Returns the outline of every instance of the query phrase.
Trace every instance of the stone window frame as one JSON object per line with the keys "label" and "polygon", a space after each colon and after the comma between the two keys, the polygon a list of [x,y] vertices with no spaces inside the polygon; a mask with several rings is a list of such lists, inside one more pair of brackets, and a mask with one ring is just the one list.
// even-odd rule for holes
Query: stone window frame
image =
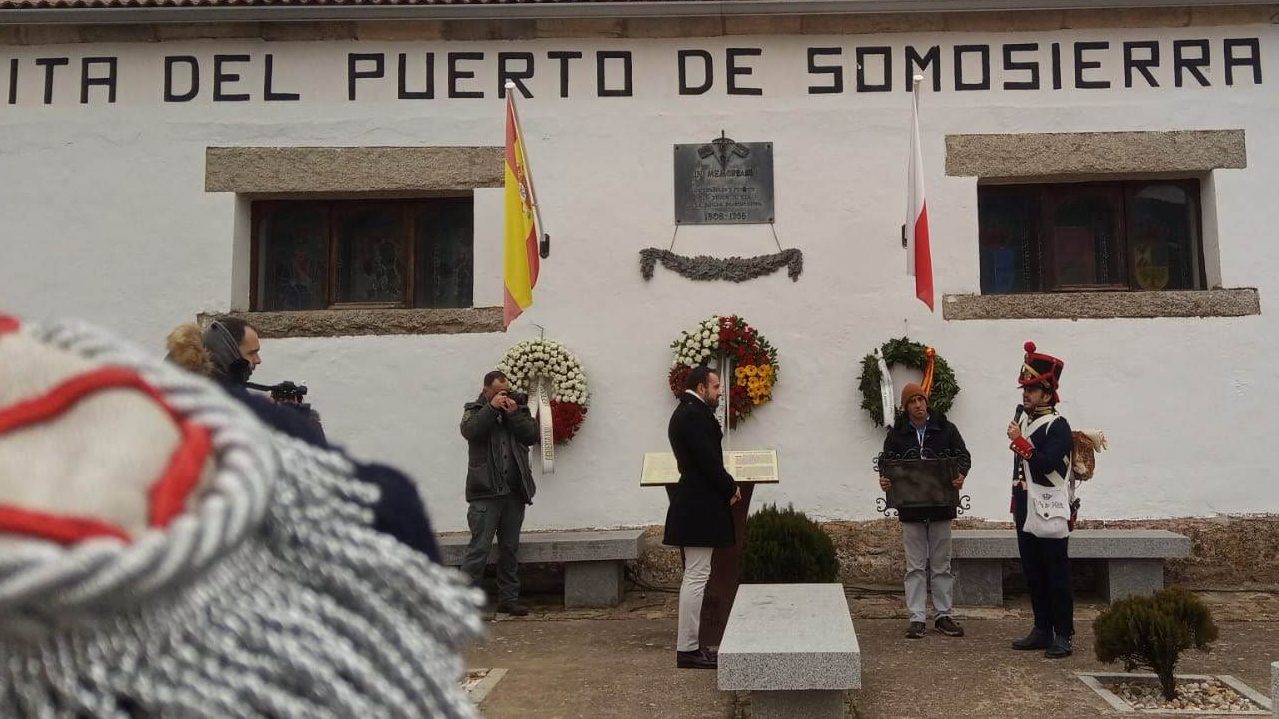
{"label": "stone window frame", "polygon": [[[501,305],[442,309],[392,309],[345,307],[307,311],[250,311],[252,273],[251,240],[252,203],[257,200],[284,199],[344,200],[398,199],[473,192],[478,189],[503,187],[505,149],[500,146],[372,146],[360,147],[206,147],[205,191],[236,193],[236,212],[231,311],[200,316],[203,321],[231,315],[251,323],[264,338],[444,334],[505,332]],[[477,301],[488,295],[477,286],[472,297]]]}
{"label": "stone window frame", "polygon": [[971,178],[978,184],[1179,178],[1197,178],[1201,181],[1202,234],[1204,265],[1208,290],[1141,291],[1129,290],[1004,294],[947,294],[941,299],[944,320],[1158,318],[1163,317],[1235,317],[1261,314],[1257,288],[1222,288],[1215,218],[1209,213],[1215,188],[1211,174],[1218,170],[1247,168],[1245,134],[1241,129],[1214,130],[1142,131],[1074,133],[964,134],[946,135],[946,176]]}

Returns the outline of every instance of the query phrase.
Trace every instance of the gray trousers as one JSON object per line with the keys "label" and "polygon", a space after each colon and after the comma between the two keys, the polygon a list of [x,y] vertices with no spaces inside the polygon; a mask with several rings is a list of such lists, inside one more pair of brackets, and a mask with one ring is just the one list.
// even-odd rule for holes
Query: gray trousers
{"label": "gray trousers", "polygon": [[499,603],[516,601],[519,595],[518,561],[517,556],[520,534],[525,512],[525,502],[516,492],[501,497],[470,502],[467,516],[471,537],[461,568],[477,586],[482,578],[493,541],[496,536],[498,546],[497,571],[498,599]]}
{"label": "gray trousers", "polygon": [[935,520],[922,522],[901,522],[907,569],[904,582],[906,603],[912,622],[925,622],[927,614],[926,601],[930,586],[936,618],[953,615],[953,592],[954,576],[951,570],[952,533],[950,520]]}

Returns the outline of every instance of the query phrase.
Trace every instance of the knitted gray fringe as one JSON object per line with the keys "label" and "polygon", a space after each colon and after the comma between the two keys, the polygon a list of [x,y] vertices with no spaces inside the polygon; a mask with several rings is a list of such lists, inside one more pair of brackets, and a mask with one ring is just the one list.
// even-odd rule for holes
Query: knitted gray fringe
{"label": "knitted gray fringe", "polygon": [[[279,461],[225,470],[259,475],[269,488],[264,516],[243,538],[211,554],[217,558],[158,590],[105,594],[101,604],[81,603],[74,612],[58,612],[56,586],[43,593],[48,612],[35,596],[0,613],[0,717],[44,719],[235,719],[468,718],[478,716],[459,684],[463,671],[459,648],[483,633],[478,610],[483,598],[458,572],[440,566],[371,527],[377,488],[354,479],[352,464],[343,456],[252,425],[236,430],[240,418],[228,417],[225,431],[242,435]],[[101,352],[175,387],[169,399],[193,407],[224,405],[224,413],[241,413],[210,387],[178,377],[127,352],[115,353],[110,340],[73,333],[77,340],[100,342]],[[0,575],[21,568],[0,560]],[[35,552],[23,561],[39,561]]]}
{"label": "knitted gray fringe", "polygon": [[648,248],[640,251],[640,267],[643,278],[648,281],[653,277],[656,263],[660,262],[664,267],[691,280],[700,281],[725,280],[739,283],[773,273],[782,267],[787,267],[787,274],[795,282],[803,270],[803,258],[801,250],[792,248],[773,254],[747,258],[737,257],[719,258],[702,255],[694,257],[686,257],[658,248]]}
{"label": "knitted gray fringe", "polygon": [[60,630],[35,643],[1,643],[0,717],[24,717],[130,719],[137,717],[229,717],[290,719],[476,717],[458,682],[463,671],[457,649],[483,631],[476,609],[480,599],[454,571],[439,566],[367,526],[376,490],[333,472],[343,462],[296,441],[281,438],[283,466],[294,468],[279,485],[261,535],[250,539],[179,594],[146,602],[134,610],[113,612],[88,628]]}

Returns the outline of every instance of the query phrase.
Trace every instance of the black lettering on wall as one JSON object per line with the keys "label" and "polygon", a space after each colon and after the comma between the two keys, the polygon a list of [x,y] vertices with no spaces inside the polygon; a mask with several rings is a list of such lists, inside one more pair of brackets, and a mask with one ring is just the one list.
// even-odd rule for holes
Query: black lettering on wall
{"label": "black lettering on wall", "polygon": [[1057,90],[1062,89],[1061,58],[1061,48],[1059,43],[1052,43],[1051,48],[1052,89]]}
{"label": "black lettering on wall", "polygon": [[[1260,47],[1258,38],[1224,39],[1225,71],[1226,84],[1231,87],[1234,83],[1234,68],[1240,66],[1253,68],[1253,84],[1258,85],[1262,84],[1262,71],[1260,57]],[[1236,56],[1236,50],[1245,48],[1249,49],[1249,54],[1245,57]]]}
{"label": "black lettering on wall", "polygon": [[[857,66],[856,71],[856,92],[889,92],[892,88],[892,67],[891,48],[884,46],[858,47],[855,52]],[[867,84],[865,73],[866,58],[876,55],[882,57],[883,69],[882,82],[875,84]]]}
{"label": "black lettering on wall", "polygon": [[271,102],[276,101],[297,101],[301,98],[299,93],[277,92],[274,88],[274,59],[272,53],[267,53],[264,57],[265,66],[264,69],[264,95],[265,101]]}
{"label": "black lettering on wall", "polygon": [[[1173,42],[1174,78],[1175,87],[1183,87],[1183,69],[1193,75],[1200,85],[1206,87],[1211,85],[1200,69],[1209,65],[1209,42],[1206,38],[1197,40],[1178,40]],[[1185,51],[1192,48],[1198,48],[1197,56],[1186,56]]]}
{"label": "black lettering on wall", "polygon": [[[196,98],[199,92],[200,80],[199,62],[195,56],[165,56],[164,61],[164,102],[187,102]],[[189,89],[181,93],[175,92],[175,69],[178,64],[186,65],[189,69]]]}
{"label": "black lettering on wall", "polygon": [[1024,71],[1029,73],[1028,79],[1015,81],[1005,80],[1003,84],[1003,90],[1040,90],[1040,67],[1038,61],[1015,61],[1014,53],[1039,51],[1039,43],[1019,43],[1002,45],[1003,67],[1005,73],[1020,72]]}
{"label": "black lettering on wall", "polygon": [[549,59],[560,61],[560,98],[569,98],[569,61],[573,59],[579,59],[583,57],[583,53],[578,51],[552,51],[547,53]]}
{"label": "black lettering on wall", "polygon": [[406,53],[399,53],[398,58],[398,81],[397,98],[402,100],[411,99],[434,99],[434,66],[435,52],[426,52],[424,56],[425,77],[424,81],[425,89],[421,90],[409,90],[407,77],[408,71],[408,58]]}
{"label": "black lettering on wall", "polygon": [[1107,50],[1111,44],[1107,41],[1074,42],[1074,73],[1075,87],[1079,89],[1106,89],[1111,87],[1111,82],[1107,80],[1086,80],[1084,74],[1086,70],[1100,68],[1102,64],[1099,60],[1085,61],[1084,53],[1091,50]]}
{"label": "black lettering on wall", "polygon": [[17,101],[17,80],[18,76],[19,62],[17,58],[10,59],[8,104],[15,105]]}
{"label": "black lettering on wall", "polygon": [[[629,97],[633,95],[633,57],[631,51],[597,51],[596,55],[597,73],[597,96],[602,97]],[[623,60],[623,86],[619,89],[609,87],[607,81],[608,60]]]}
{"label": "black lettering on wall", "polygon": [[252,58],[248,55],[228,55],[214,54],[213,102],[230,101],[237,102],[250,100],[249,93],[227,93],[223,91],[224,84],[232,84],[240,81],[240,74],[223,70],[225,64],[249,62]]}
{"label": "black lettering on wall", "polygon": [[[80,100],[81,104],[87,104],[89,100],[89,88],[93,86],[108,87],[108,103],[115,103],[117,95],[117,57],[84,57],[82,61],[81,84]],[[107,65],[106,77],[91,77],[93,65]]]}
{"label": "black lettering on wall", "polygon": [[[990,49],[988,45],[955,45],[954,50],[954,71],[955,89],[959,91],[990,90]],[[980,77],[975,81],[966,81],[964,77],[963,64],[963,55],[974,53],[980,56]]]}
{"label": "black lettering on wall", "polygon": [[[505,87],[507,80],[512,81],[525,99],[533,96],[524,83],[524,80],[532,78],[534,74],[534,55],[529,52],[498,52],[498,98],[506,98],[506,91]],[[509,70],[508,65],[511,61],[523,61],[524,69],[519,71]]]}
{"label": "black lettering on wall", "polygon": [[447,54],[448,62],[448,98],[484,98],[484,91],[474,90],[459,90],[459,81],[475,78],[475,71],[460,69],[460,63],[471,61],[483,61],[485,56],[484,52],[451,52]]}
{"label": "black lettering on wall", "polygon": [[762,56],[763,52],[762,48],[727,48],[726,54],[727,95],[749,95],[758,96],[763,94],[762,88],[754,87],[740,87],[737,83],[738,76],[753,75],[753,68],[746,66],[738,66],[738,59],[745,57],[755,57]]}
{"label": "black lettering on wall", "polygon": [[[361,79],[378,79],[384,77],[385,69],[385,55],[381,53],[349,53],[347,65],[348,91],[348,101],[355,101],[357,97],[357,81]],[[361,64],[373,63],[372,69],[361,69]]]}
{"label": "black lettering on wall", "polygon": [[832,76],[829,85],[809,85],[808,94],[835,94],[842,93],[844,85],[842,64],[826,65],[817,65],[816,60],[819,56],[842,56],[842,48],[836,47],[811,47],[807,49],[808,59],[808,74],[813,75],[821,75],[828,74]]}
{"label": "black lettering on wall", "polygon": [[45,67],[45,73],[43,103],[47,105],[52,104],[53,94],[53,84],[54,74],[56,67],[69,65],[69,58],[63,57],[57,58],[38,58],[34,61],[36,65]]}
{"label": "black lettering on wall", "polygon": [[905,46],[905,90],[913,91],[913,82],[914,68],[918,68],[921,74],[930,67],[932,68],[932,89],[935,93],[941,90],[941,77],[940,46],[932,46],[923,56],[919,55],[913,46]]}
{"label": "black lettering on wall", "polygon": [[[705,93],[712,87],[714,75],[712,58],[709,52],[702,50],[679,50],[678,55],[679,95],[700,95]],[[699,58],[703,64],[703,83],[695,87],[691,86],[688,81],[688,61],[693,58]]]}
{"label": "black lettering on wall", "polygon": [[[1157,41],[1131,41],[1123,43],[1125,88],[1133,88],[1133,70],[1140,72],[1149,87],[1160,87],[1158,82],[1148,68],[1159,66],[1159,45]],[[1138,50],[1146,50],[1145,57],[1140,58],[1134,53]]]}

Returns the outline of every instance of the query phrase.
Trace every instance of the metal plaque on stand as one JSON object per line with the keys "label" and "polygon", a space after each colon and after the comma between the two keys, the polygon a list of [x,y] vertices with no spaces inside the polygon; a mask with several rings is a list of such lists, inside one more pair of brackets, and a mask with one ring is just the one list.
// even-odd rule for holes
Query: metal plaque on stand
{"label": "metal plaque on stand", "polygon": [[947,456],[934,456],[929,453],[922,457],[918,452],[912,451],[903,456],[883,454],[876,457],[874,464],[879,476],[890,479],[890,485],[883,498],[877,499],[877,510],[887,515],[891,515],[902,509],[956,508],[957,513],[962,514],[969,509],[970,498],[966,495],[961,496],[953,483],[957,474],[955,458]]}
{"label": "metal plaque on stand", "polygon": [[679,144],[674,145],[674,193],[675,223],[680,224],[761,224],[774,222],[774,195],[772,142],[739,143],[722,135],[709,143]]}

